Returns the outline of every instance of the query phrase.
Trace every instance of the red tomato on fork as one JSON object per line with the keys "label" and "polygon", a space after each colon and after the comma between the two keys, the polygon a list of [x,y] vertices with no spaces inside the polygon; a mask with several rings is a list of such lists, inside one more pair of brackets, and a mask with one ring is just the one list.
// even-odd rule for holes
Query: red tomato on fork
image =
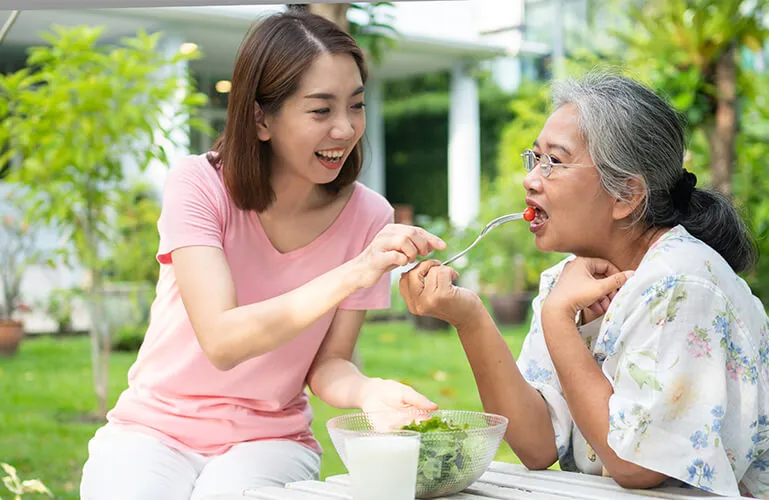
{"label": "red tomato on fork", "polygon": [[530,222],[534,220],[535,216],[536,216],[535,211],[531,206],[527,207],[523,213],[523,217],[526,221]]}

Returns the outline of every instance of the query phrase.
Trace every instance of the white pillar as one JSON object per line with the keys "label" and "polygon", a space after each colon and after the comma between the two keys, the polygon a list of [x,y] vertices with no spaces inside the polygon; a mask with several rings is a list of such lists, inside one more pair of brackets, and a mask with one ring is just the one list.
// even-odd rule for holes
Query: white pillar
{"label": "white pillar", "polygon": [[468,226],[479,213],[480,197],[480,123],[478,89],[476,80],[469,72],[469,67],[465,64],[456,64],[452,70],[451,81],[449,123],[449,141],[448,164],[449,217],[453,225],[460,228]]}
{"label": "white pillar", "polygon": [[[170,137],[166,137],[158,130],[155,135],[155,142],[164,145],[168,156],[168,165],[156,160],[150,162],[144,175],[154,187],[158,194],[162,193],[168,169],[180,158],[189,154],[190,140],[189,127],[187,123],[187,116],[180,113],[181,109],[181,102],[184,97],[184,91],[179,91],[175,97],[162,105],[163,109],[163,125],[170,129]],[[164,35],[157,50],[161,51],[169,59],[179,52],[181,46],[185,41],[183,36],[176,33]],[[181,79],[187,76],[188,65],[187,61],[180,61],[168,66],[162,71],[163,76],[173,75]]]}
{"label": "white pillar", "polygon": [[366,85],[366,119],[367,123],[364,143],[367,147],[367,153],[364,159],[364,168],[360,180],[369,187],[385,196],[385,135],[383,105],[383,95],[382,82],[378,80],[370,80]]}

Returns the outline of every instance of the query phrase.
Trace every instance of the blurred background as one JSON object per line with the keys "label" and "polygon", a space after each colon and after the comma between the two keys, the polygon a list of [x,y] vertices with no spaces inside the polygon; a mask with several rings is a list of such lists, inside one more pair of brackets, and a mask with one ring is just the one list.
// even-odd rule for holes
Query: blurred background
{"label": "blurred background", "polygon": [[[154,259],[162,187],[168,168],[179,156],[206,152],[223,128],[235,53],[250,24],[260,16],[287,8],[308,9],[332,19],[355,36],[368,54],[371,76],[366,89],[367,153],[361,181],[382,194],[395,206],[397,221],[421,225],[449,242],[445,255],[463,249],[492,217],[524,209],[520,153],[534,141],[549,112],[549,83],[553,78],[576,76],[599,65],[642,80],[670,100],[686,119],[689,138],[686,168],[696,173],[701,183],[731,196],[766,254],[769,211],[767,165],[769,118],[769,80],[766,73],[767,19],[766,0],[457,0],[294,5],[182,7],[21,11],[0,46],[0,352],[0,461],[17,467],[11,478],[39,478],[59,498],[75,498],[87,442],[122,389],[147,325],[158,267]],[[360,340],[358,360],[368,374],[404,380],[449,409],[480,409],[474,383],[458,341],[445,323],[410,316],[397,292],[398,271],[393,273],[392,309],[370,313]],[[464,284],[478,290],[516,355],[526,331],[530,304],[540,272],[564,256],[538,253],[524,224],[509,224],[495,231],[456,264]],[[325,448],[323,475],[345,472],[325,434],[325,420],[340,412],[315,401],[317,432]],[[744,277],[765,304],[769,299],[769,263],[765,259]],[[499,459],[517,460],[504,444]],[[11,16],[11,11],[0,11],[0,23]]]}

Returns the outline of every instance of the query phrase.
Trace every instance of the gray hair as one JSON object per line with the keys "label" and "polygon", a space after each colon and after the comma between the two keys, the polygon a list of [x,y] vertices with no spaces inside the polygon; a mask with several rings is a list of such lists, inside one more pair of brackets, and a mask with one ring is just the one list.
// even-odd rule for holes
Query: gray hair
{"label": "gray hair", "polygon": [[598,170],[603,188],[613,196],[623,200],[631,199],[636,179],[645,190],[645,195],[634,216],[634,222],[644,224],[648,227],[672,227],[680,223],[690,233],[716,250],[736,272],[744,271],[755,264],[757,257],[755,242],[738,212],[727,198],[715,192],[695,187],[687,203],[677,203],[672,193],[684,177],[685,131],[682,118],[672,107],[648,88],[634,80],[614,74],[594,71],[579,79],[568,79],[554,83],[553,98],[555,109],[571,103],[577,109],[580,133]]}

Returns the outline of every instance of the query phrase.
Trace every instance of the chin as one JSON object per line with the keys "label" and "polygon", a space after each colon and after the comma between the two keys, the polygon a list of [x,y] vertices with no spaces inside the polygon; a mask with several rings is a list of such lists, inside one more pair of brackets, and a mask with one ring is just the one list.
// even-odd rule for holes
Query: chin
{"label": "chin", "polygon": [[535,235],[534,242],[536,247],[539,251],[546,252],[554,252],[559,251],[557,246],[551,241],[545,237]]}
{"label": "chin", "polygon": [[341,171],[341,167],[340,169],[333,171],[325,169],[321,172],[317,173],[313,176],[313,181],[317,184],[327,184],[333,182],[338,176]]}

